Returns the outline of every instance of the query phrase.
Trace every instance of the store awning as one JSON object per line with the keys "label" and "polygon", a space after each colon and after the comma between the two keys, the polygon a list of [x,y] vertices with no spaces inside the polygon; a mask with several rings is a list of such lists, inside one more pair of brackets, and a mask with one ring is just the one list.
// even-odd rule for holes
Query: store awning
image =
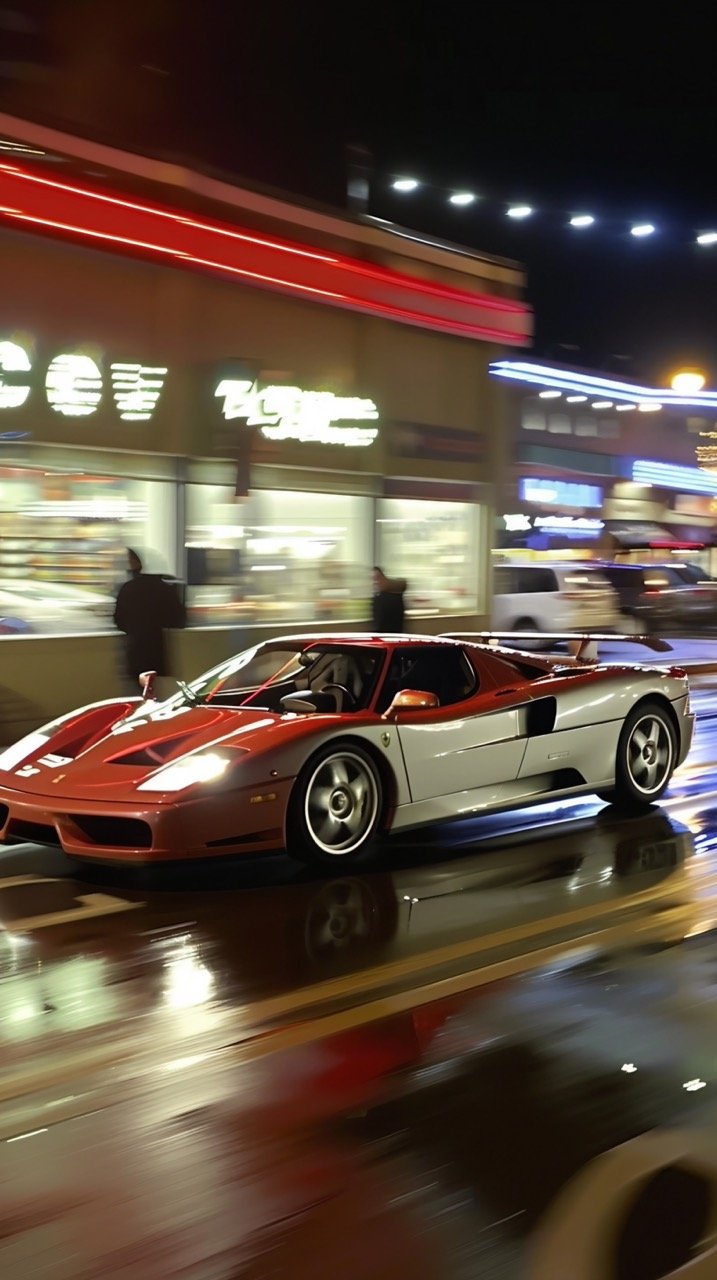
{"label": "store awning", "polygon": [[693,536],[696,531],[684,529],[678,526],[670,527],[647,522],[607,520],[602,535],[611,535],[624,549],[643,549],[677,551],[700,550],[706,545],[713,545],[712,530],[705,528],[703,537],[698,538]]}

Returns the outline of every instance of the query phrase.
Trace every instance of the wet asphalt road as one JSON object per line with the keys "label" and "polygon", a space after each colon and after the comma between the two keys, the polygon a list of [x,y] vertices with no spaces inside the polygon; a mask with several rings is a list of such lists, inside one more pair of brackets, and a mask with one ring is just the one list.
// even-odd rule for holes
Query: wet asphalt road
{"label": "wet asphalt road", "polygon": [[717,1253],[710,1254],[711,1207],[717,1186],[717,688],[703,677],[693,683],[699,726],[693,750],[660,807],[631,818],[589,799],[456,824],[387,843],[380,870],[327,877],[273,857],[171,871],[152,883],[115,872],[74,873],[60,854],[28,845],[0,851],[0,1264],[11,1280],[132,1280],[302,1277],[478,1277],[648,1280],[692,1258],[697,1278],[717,1276]]}

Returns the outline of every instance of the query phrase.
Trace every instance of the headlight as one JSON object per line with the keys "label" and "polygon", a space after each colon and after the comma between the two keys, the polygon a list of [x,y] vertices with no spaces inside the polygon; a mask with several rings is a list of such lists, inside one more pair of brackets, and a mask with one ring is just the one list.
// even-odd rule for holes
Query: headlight
{"label": "headlight", "polygon": [[137,789],[144,791],[178,791],[198,783],[214,781],[223,775],[230,762],[228,758],[212,753],[198,753],[178,760],[162,768],[140,784]]}

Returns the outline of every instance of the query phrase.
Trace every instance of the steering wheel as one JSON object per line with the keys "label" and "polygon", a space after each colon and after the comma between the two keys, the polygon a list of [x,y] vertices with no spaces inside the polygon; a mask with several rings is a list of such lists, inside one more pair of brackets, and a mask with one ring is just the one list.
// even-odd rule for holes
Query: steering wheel
{"label": "steering wheel", "polygon": [[357,700],[353,693],[345,686],[337,683],[327,683],[321,687],[321,692],[338,691],[343,695],[341,710],[352,710],[357,708]]}

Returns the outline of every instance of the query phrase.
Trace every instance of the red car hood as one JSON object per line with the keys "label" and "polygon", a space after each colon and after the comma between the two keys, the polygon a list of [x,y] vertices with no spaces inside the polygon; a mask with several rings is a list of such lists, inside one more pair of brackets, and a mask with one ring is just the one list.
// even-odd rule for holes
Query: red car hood
{"label": "red car hood", "polygon": [[[122,720],[105,736],[71,760],[62,754],[62,746],[52,738],[10,772],[0,774],[0,785],[27,793],[72,799],[108,799],[132,801],[135,786],[155,771],[188,753],[216,748],[229,752],[233,749],[250,750],[260,744],[263,750],[278,738],[285,739],[287,732],[296,733],[298,722],[265,710],[194,706],[180,706],[169,711],[164,707]],[[157,803],[160,794],[148,791],[138,793],[146,803]]]}

